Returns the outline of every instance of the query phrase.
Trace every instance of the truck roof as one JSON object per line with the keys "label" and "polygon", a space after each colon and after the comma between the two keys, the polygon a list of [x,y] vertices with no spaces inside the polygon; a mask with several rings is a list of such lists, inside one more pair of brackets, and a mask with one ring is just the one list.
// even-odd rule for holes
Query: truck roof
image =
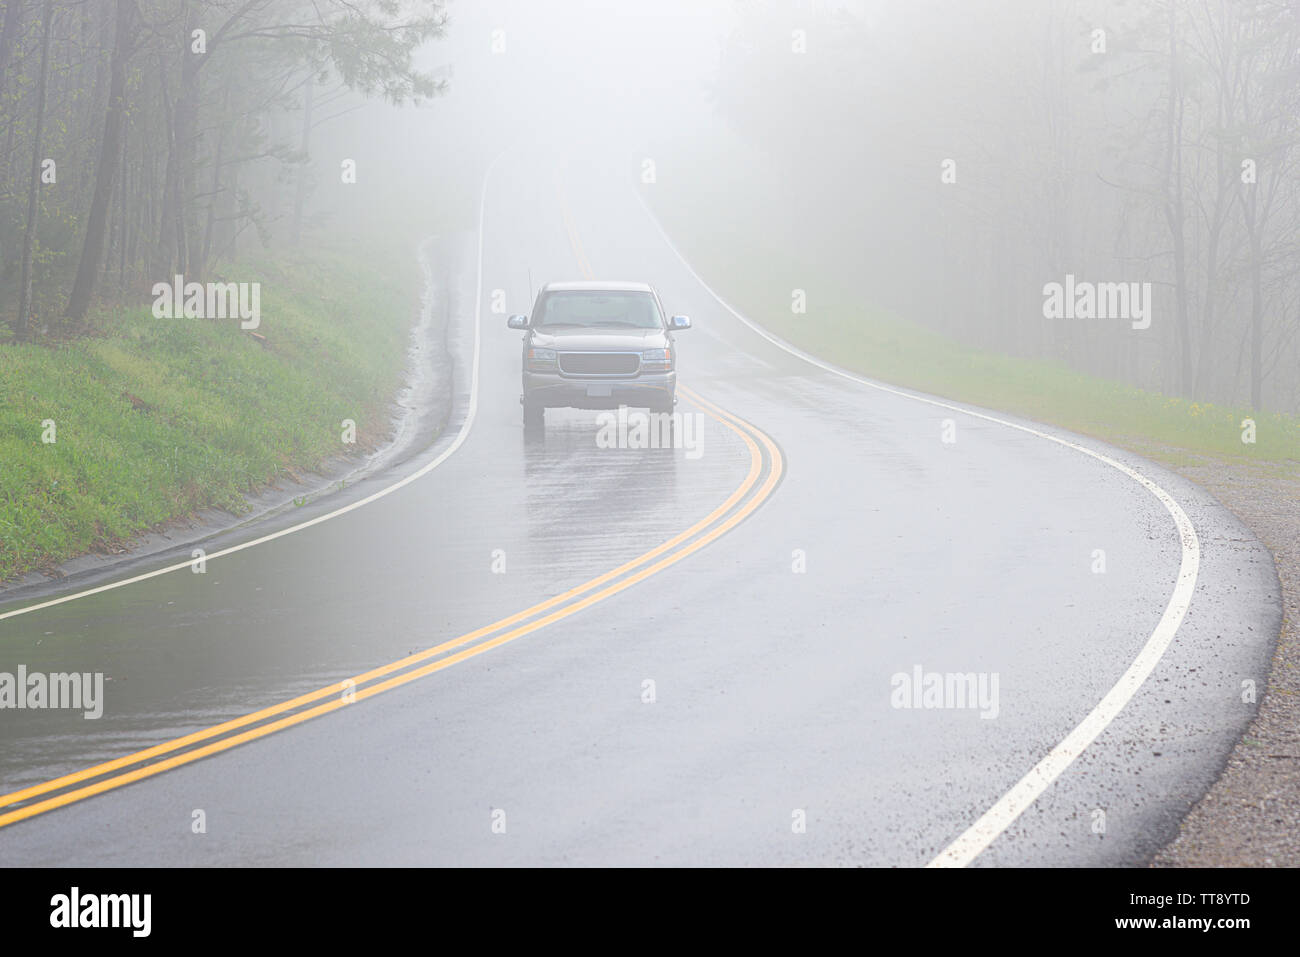
{"label": "truck roof", "polygon": [[618,281],[560,281],[547,283],[541,291],[624,291],[653,292],[651,286],[642,282]]}

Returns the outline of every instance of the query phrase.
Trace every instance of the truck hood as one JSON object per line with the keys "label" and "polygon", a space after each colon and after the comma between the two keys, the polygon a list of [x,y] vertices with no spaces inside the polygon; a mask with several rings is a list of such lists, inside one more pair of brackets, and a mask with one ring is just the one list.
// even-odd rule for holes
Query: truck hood
{"label": "truck hood", "polygon": [[556,349],[562,351],[597,351],[638,352],[651,349],[662,349],[668,346],[667,331],[660,329],[638,329],[613,327],[604,329],[586,328],[560,329],[533,329],[531,335],[531,346]]}

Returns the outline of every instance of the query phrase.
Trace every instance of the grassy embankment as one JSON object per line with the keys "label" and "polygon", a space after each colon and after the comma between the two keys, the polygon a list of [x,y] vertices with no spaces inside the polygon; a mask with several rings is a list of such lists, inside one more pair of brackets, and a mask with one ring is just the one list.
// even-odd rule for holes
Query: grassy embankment
{"label": "grassy embankment", "polygon": [[[818,263],[805,260],[765,223],[765,196],[783,196],[780,184],[768,178],[752,152],[720,137],[712,142],[693,141],[680,156],[672,177],[662,177],[647,195],[664,227],[701,275],[736,308],[784,339],[839,366],[885,382],[1047,422],[1119,445],[1175,466],[1207,456],[1238,462],[1250,461],[1282,474],[1300,474],[1300,420],[1293,416],[1251,412],[1172,397],[1076,372],[1058,363],[1006,356],[975,350],[917,324],[873,310],[852,276],[837,276]],[[802,316],[790,312],[791,288],[816,286],[817,308]],[[1243,444],[1241,422],[1249,416],[1256,421],[1256,444]]]}
{"label": "grassy embankment", "polygon": [[[93,335],[67,342],[0,343],[0,580],[106,547],[152,527],[208,506],[244,511],[243,493],[322,463],[350,449],[342,442],[342,420],[355,420],[359,448],[379,443],[388,433],[389,404],[402,381],[409,333],[419,299],[420,274],[409,235],[404,238],[328,245],[219,267],[209,279],[261,283],[261,342],[240,329],[238,320],[155,319],[148,304],[105,308],[90,316]],[[46,420],[55,422],[54,443],[44,443]]]}

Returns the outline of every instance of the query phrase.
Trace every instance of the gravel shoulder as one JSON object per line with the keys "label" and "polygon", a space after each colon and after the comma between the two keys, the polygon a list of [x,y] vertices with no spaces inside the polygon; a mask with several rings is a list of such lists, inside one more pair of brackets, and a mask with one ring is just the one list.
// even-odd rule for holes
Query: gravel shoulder
{"label": "gravel shoulder", "polygon": [[1300,867],[1300,633],[1300,476],[1282,476],[1262,466],[1205,460],[1172,468],[1202,486],[1230,509],[1272,550],[1283,594],[1283,623],[1257,716],[1231,754],[1221,776],[1183,821],[1178,837],[1154,855],[1152,867]]}

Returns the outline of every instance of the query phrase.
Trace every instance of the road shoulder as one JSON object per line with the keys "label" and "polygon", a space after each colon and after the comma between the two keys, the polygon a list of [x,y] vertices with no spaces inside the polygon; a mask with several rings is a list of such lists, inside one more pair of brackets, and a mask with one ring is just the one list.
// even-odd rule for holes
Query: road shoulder
{"label": "road shoulder", "polygon": [[1272,552],[1282,590],[1283,618],[1266,687],[1254,689],[1261,700],[1258,713],[1231,753],[1220,777],[1183,820],[1177,837],[1154,856],[1152,867],[1249,867],[1294,866],[1300,859],[1300,644],[1297,640],[1297,623],[1300,619],[1300,479],[1275,475],[1248,464],[1229,464],[1207,461],[1175,469],[1204,487],[1236,514]]}

